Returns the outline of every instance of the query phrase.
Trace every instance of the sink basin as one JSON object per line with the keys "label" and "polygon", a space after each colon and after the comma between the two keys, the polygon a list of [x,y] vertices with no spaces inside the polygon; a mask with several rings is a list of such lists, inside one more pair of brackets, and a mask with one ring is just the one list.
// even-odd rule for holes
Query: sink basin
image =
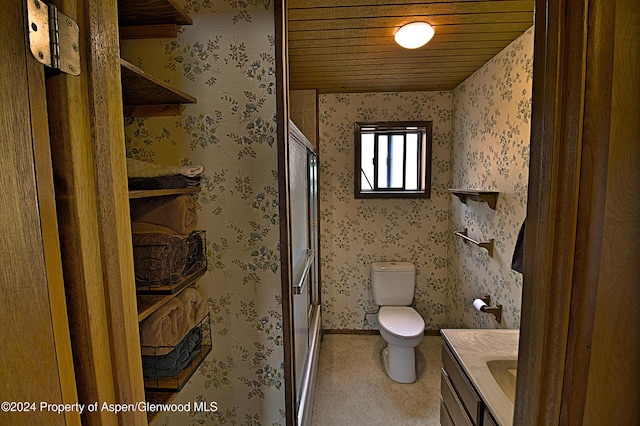
{"label": "sink basin", "polygon": [[516,381],[517,375],[517,359],[502,359],[500,360],[495,360],[487,361],[487,365],[493,377],[507,397],[513,402],[515,402]]}

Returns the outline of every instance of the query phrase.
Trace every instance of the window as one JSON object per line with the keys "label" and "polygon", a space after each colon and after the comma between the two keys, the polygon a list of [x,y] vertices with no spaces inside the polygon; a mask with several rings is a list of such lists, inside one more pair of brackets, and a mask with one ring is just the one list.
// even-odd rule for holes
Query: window
{"label": "window", "polygon": [[387,122],[385,123],[355,123],[355,198],[430,198],[432,122]]}

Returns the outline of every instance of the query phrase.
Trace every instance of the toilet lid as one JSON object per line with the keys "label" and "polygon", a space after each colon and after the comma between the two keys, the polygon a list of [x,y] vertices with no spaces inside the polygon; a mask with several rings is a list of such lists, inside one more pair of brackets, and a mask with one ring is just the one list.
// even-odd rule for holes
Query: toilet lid
{"label": "toilet lid", "polygon": [[404,306],[384,306],[379,309],[378,318],[379,325],[389,332],[399,337],[406,338],[415,337],[424,333],[424,320],[413,308]]}

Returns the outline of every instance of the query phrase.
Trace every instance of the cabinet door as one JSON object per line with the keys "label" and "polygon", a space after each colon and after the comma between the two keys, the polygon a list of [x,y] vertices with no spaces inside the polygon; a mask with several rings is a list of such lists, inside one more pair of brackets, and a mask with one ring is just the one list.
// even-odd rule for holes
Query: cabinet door
{"label": "cabinet door", "polygon": [[485,407],[485,411],[483,417],[483,426],[498,426],[497,422],[495,421],[487,409]]}
{"label": "cabinet door", "polygon": [[[441,370],[441,397],[445,410],[453,424],[460,426],[473,426],[477,424],[476,422],[472,421],[466,411],[463,403],[460,399],[445,369]],[[446,420],[445,412],[441,412],[441,419],[444,418]]]}
{"label": "cabinet door", "polygon": [[469,415],[474,424],[479,424],[481,420],[482,406],[482,401],[456,359],[446,343],[443,341],[442,350],[442,360],[444,369],[451,384]]}
{"label": "cabinet door", "polygon": [[26,20],[23,14],[24,0],[7,0],[3,5],[7,18],[0,29],[0,45],[5,56],[0,63],[0,90],[4,104],[0,113],[0,135],[2,154],[0,173],[0,302],[0,339],[2,350],[0,358],[0,400],[17,402],[15,406],[4,407],[0,413],[0,424],[34,424],[51,425],[80,424],[80,416],[76,411],[61,415],[40,406],[40,402],[72,404],[78,402],[76,390],[61,263],[45,100],[44,71],[31,55],[25,41]]}

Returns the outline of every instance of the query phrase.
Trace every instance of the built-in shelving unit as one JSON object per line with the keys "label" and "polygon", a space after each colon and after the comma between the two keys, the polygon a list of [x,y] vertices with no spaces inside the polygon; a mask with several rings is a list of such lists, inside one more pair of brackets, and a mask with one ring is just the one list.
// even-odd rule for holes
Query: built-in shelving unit
{"label": "built-in shelving unit", "polygon": [[492,210],[496,209],[499,192],[493,191],[474,190],[464,189],[449,189],[449,192],[458,197],[462,203],[466,203],[469,198],[476,201],[486,202]]}
{"label": "built-in shelving unit", "polygon": [[[123,59],[120,59],[121,76],[125,116],[156,116],[179,115],[184,104],[195,103],[196,98],[147,73],[139,67]],[[194,22],[183,9],[173,0],[118,0],[118,7],[120,34],[121,39],[135,39],[177,37],[180,25],[190,25]],[[180,372],[177,377],[150,380],[145,380],[145,395],[148,402],[155,403],[170,403],[178,391],[189,379],[211,350],[210,329],[208,325],[209,318],[207,314],[206,322],[209,338],[203,340],[201,351],[188,367]],[[151,291],[138,291],[138,322],[142,321],[196,282],[206,271],[206,262],[197,271],[170,286],[169,291]],[[132,199],[196,193],[200,190],[199,186],[177,189],[141,190],[129,190],[129,198]],[[147,419],[151,425],[154,421],[156,412],[148,412]],[[203,322],[198,326],[202,334],[205,327]]]}

